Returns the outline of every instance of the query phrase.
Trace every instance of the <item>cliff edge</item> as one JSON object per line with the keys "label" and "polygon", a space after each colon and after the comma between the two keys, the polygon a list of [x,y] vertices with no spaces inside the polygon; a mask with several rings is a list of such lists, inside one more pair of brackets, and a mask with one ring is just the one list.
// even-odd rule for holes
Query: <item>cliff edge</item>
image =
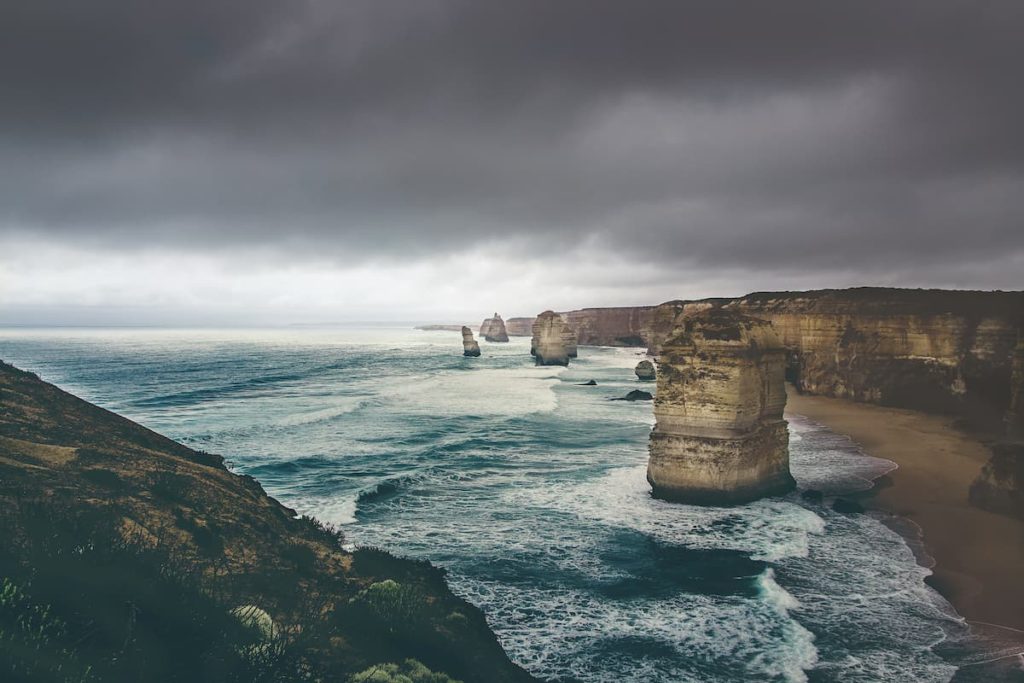
{"label": "cliff edge", "polygon": [[[440,680],[529,682],[532,678],[508,659],[478,609],[449,592],[441,571],[425,563],[398,559],[376,549],[342,550],[340,532],[297,514],[267,495],[256,480],[227,471],[221,457],[196,451],[70,394],[0,361],[0,593],[0,679],[13,672],[18,680],[345,680],[375,665],[428,666]],[[19,659],[20,647],[36,653]]]}

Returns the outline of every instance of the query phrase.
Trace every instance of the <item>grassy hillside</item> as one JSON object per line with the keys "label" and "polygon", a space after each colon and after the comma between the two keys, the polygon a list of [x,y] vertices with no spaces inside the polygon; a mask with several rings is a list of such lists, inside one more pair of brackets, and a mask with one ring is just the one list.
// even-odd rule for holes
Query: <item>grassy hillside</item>
{"label": "grassy hillside", "polygon": [[16,681],[108,681],[127,680],[250,681],[345,680],[443,683],[449,680],[503,682],[534,680],[507,659],[478,609],[450,593],[441,571],[427,564],[399,559],[374,549],[343,552],[339,531],[303,517],[269,497],[254,479],[228,472],[219,456],[195,451],[80,399],[0,361],[0,679]]}

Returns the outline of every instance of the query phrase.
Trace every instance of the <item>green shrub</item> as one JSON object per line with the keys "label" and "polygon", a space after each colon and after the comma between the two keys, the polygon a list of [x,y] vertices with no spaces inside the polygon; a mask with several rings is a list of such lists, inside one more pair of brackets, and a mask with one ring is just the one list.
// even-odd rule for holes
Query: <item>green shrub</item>
{"label": "green shrub", "polygon": [[425,618],[427,609],[426,595],[417,587],[398,583],[390,579],[381,582],[374,583],[359,593],[352,601],[357,607],[361,607],[386,624],[392,632],[396,632],[418,627]]}
{"label": "green shrub", "polygon": [[421,663],[412,659],[407,659],[401,665],[394,663],[379,664],[369,668],[355,675],[350,679],[351,683],[461,683],[444,674],[433,672]]}
{"label": "green shrub", "polygon": [[7,681],[21,681],[42,680],[66,683],[83,683],[92,679],[89,668],[80,662],[74,649],[68,645],[67,624],[52,614],[51,607],[32,600],[22,586],[5,577],[0,582],[0,679]]}

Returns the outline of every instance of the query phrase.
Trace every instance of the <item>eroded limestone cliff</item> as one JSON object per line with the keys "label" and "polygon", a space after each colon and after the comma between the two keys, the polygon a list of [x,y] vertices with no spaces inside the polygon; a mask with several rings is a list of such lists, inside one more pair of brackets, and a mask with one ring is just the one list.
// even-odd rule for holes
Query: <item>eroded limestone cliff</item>
{"label": "eroded limestone cliff", "polygon": [[618,346],[646,346],[644,331],[649,324],[650,319],[657,307],[653,306],[630,307],[589,308],[560,313],[575,333],[580,345]]}
{"label": "eroded limestone cliff", "polygon": [[730,504],[785,492],[795,485],[789,470],[788,431],[783,416],[786,395],[784,385],[785,350],[768,322],[718,308],[680,319],[678,326],[661,347],[655,406],[656,425],[651,435],[648,477],[656,496],[684,502],[703,504]]}
{"label": "eroded limestone cliff", "polygon": [[508,336],[520,336],[527,337],[532,336],[533,325],[536,319],[533,317],[517,317],[513,318],[509,318],[505,323]]}
{"label": "eroded limestone cliff", "polygon": [[481,355],[480,348],[478,342],[474,339],[472,331],[468,326],[463,326],[461,330],[463,347],[463,355],[469,357],[477,357]]}
{"label": "eroded limestone cliff", "polygon": [[480,336],[489,342],[509,342],[509,337],[506,328],[505,323],[499,314],[495,312],[493,317],[485,319],[480,327]]}
{"label": "eroded limestone cliff", "polygon": [[570,357],[576,357],[575,335],[561,316],[553,311],[549,310],[540,314],[535,320],[533,327],[533,336],[531,342],[531,354],[535,356],[538,365],[568,365]]}
{"label": "eroded limestone cliff", "polygon": [[[756,293],[740,298],[666,302],[655,309],[643,333],[652,354],[656,355],[679,319],[709,308],[727,308],[772,322],[787,351],[787,376],[801,392],[929,411],[966,414],[980,422],[998,422],[1011,408],[1013,390],[1022,380],[1011,381],[1014,352],[1024,321],[1024,292],[982,292],[873,288],[800,292]],[[1020,399],[1013,410],[1021,411]]]}

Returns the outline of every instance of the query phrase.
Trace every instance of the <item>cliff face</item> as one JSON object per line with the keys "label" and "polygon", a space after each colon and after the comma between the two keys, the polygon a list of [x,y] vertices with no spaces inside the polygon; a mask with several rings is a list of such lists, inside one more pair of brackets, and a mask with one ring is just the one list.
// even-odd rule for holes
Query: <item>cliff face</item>
{"label": "cliff face", "polygon": [[[64,562],[82,563],[90,537],[102,527],[134,550],[123,557],[159,575],[167,569],[148,565],[148,556],[164,552],[178,572],[201,582],[206,592],[224,599],[224,612],[237,605],[258,605],[285,633],[302,635],[301,665],[325,680],[348,680],[349,675],[378,663],[415,657],[434,669],[468,681],[524,681],[532,679],[507,659],[478,609],[451,594],[441,572],[423,563],[399,560],[377,550],[343,551],[339,535],[271,499],[253,478],[229,473],[219,456],[197,452],[0,362],[0,576],[35,575],[27,584],[29,591],[43,588],[45,571],[60,572]],[[55,577],[74,589],[56,590],[46,602],[66,616],[69,643],[78,649],[92,648],[107,671],[94,680],[158,680],[135,672],[117,676],[116,662],[127,657],[143,632],[170,623],[169,633],[187,638],[172,626],[193,612],[193,606],[160,603],[166,610],[154,613],[146,608],[160,598],[144,586],[130,593],[142,579],[109,562],[100,571]],[[365,608],[368,589],[371,596],[386,590],[399,591],[416,608],[401,615]],[[97,591],[117,596],[109,615],[84,614],[81,640],[74,632],[84,596]],[[58,560],[47,569],[39,561],[43,546],[51,546],[64,536],[78,549],[59,548]],[[174,658],[175,642],[158,640],[158,659]],[[161,662],[137,659],[139,666],[163,666]],[[125,598],[135,605],[133,613],[125,608]],[[186,648],[189,658],[202,654]]]}
{"label": "cliff face", "polygon": [[991,511],[1024,519],[1024,443],[996,443],[992,448],[993,454],[969,489],[969,499],[972,505]]}
{"label": "cliff face", "polygon": [[515,318],[509,318],[505,323],[507,334],[510,336],[532,336],[533,326],[536,318],[532,317],[517,317]]}
{"label": "cliff face", "polygon": [[648,477],[656,496],[684,502],[704,504],[729,504],[782,493],[795,486],[789,468],[787,423],[782,418],[785,402],[784,373],[785,351],[768,322],[718,308],[683,319],[661,349],[655,405],[656,425],[651,435]]}
{"label": "cliff face", "polygon": [[619,346],[646,346],[645,331],[657,307],[653,306],[633,307],[591,308],[565,312],[561,314],[575,333],[579,345]]}
{"label": "cliff face", "polygon": [[536,318],[533,327],[533,336],[531,342],[531,354],[535,356],[537,365],[568,365],[570,357],[576,357],[575,335],[560,315],[550,310],[542,313]]}
{"label": "cliff face", "polygon": [[1011,363],[1011,391],[1010,404],[1007,419],[1007,433],[1010,438],[1024,440],[1024,336],[1017,343]]}
{"label": "cliff face", "polygon": [[787,376],[802,392],[930,411],[965,413],[982,420],[997,420],[1010,409],[1013,354],[1024,319],[1024,292],[972,292],[862,288],[791,293],[756,293],[737,299],[712,299],[696,302],[669,302],[658,307],[647,329],[649,351],[657,355],[671,328],[671,321],[710,307],[725,308],[770,321],[788,350]]}
{"label": "cliff face", "polygon": [[469,357],[479,357],[481,354],[480,348],[478,342],[474,339],[472,331],[469,327],[463,326],[461,329],[463,348],[463,355]]}
{"label": "cliff face", "polygon": [[480,334],[487,342],[508,342],[509,339],[504,322],[499,314],[495,312],[493,317],[485,319],[480,327]]}

